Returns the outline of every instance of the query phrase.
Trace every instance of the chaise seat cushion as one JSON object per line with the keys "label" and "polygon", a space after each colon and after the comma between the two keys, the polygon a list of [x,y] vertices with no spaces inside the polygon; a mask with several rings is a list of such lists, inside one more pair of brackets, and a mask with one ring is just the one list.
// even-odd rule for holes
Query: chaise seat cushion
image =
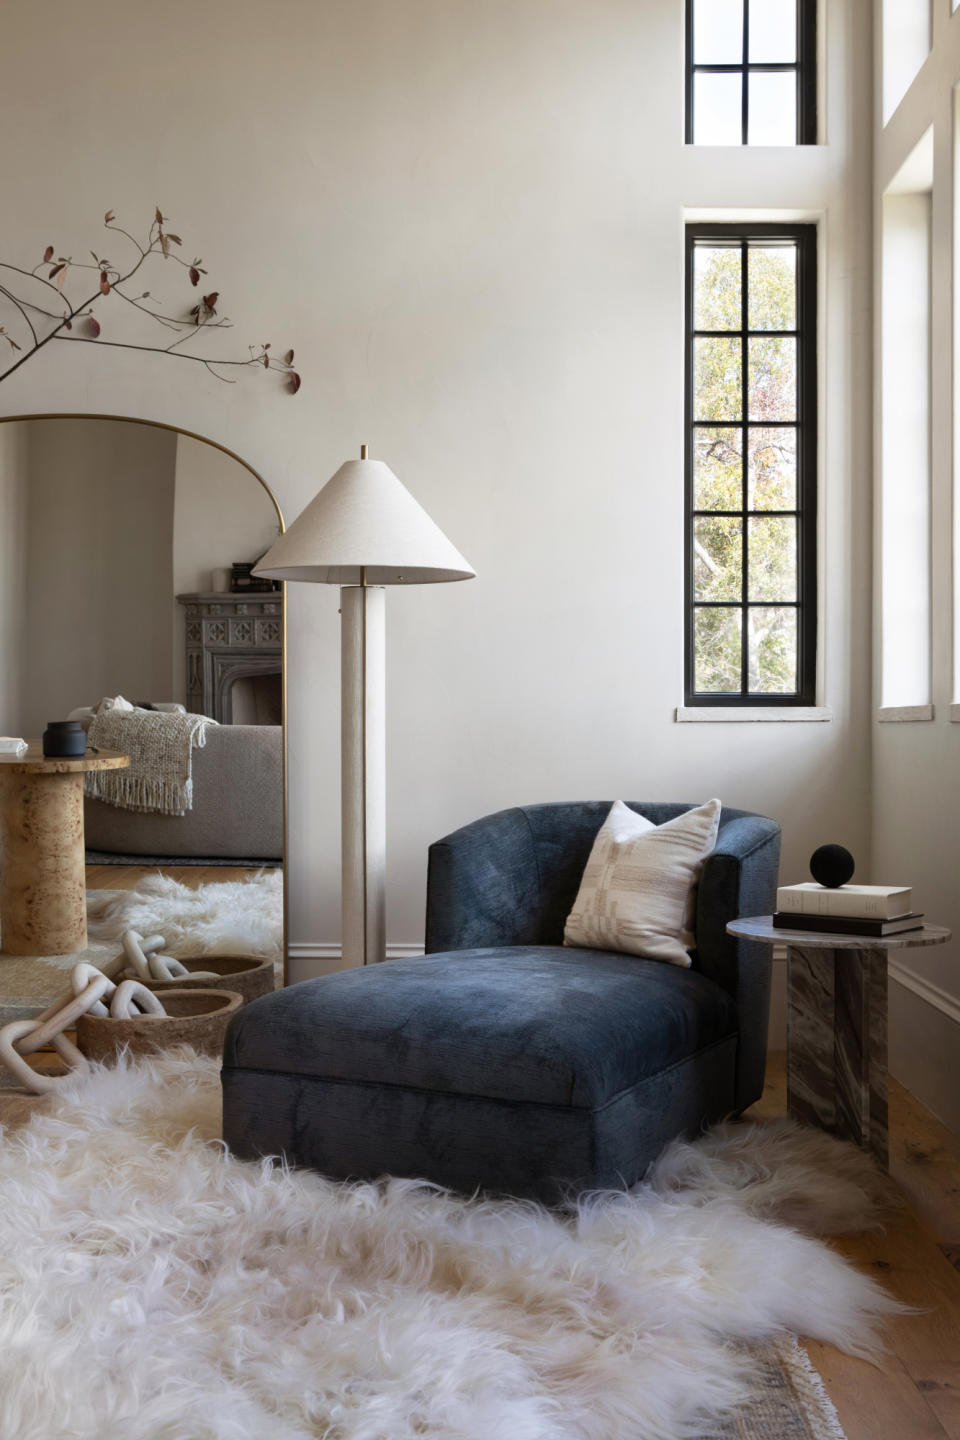
{"label": "chaise seat cushion", "polygon": [[391,961],[375,968],[343,971],[272,994],[269,1006],[248,1005],[231,1032],[226,1064],[348,1081],[397,1084],[446,1093],[590,1108],[737,1031],[733,999],[718,985],[695,971],[671,972],[656,962],[606,951],[534,946],[471,950]]}
{"label": "chaise seat cushion", "polygon": [[735,1109],[734,1074],[739,1035],[735,1001],[719,984],[698,972],[608,951],[524,945],[431,954],[328,975],[258,999],[240,1011],[227,1032],[223,1069],[224,1137],[234,1153],[246,1158],[275,1153],[336,1178],[423,1177],[465,1192],[481,1189],[553,1201],[573,1190],[633,1184],[668,1140],[720,1118]]}

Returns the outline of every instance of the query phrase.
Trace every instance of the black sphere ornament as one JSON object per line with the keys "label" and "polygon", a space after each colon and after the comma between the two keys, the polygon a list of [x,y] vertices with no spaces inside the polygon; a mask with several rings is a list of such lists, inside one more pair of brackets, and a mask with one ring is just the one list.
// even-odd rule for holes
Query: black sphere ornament
{"label": "black sphere ornament", "polygon": [[847,883],[854,874],[855,864],[852,854],[845,848],[837,844],[826,844],[815,850],[810,860],[810,871],[815,881],[826,888],[837,888]]}

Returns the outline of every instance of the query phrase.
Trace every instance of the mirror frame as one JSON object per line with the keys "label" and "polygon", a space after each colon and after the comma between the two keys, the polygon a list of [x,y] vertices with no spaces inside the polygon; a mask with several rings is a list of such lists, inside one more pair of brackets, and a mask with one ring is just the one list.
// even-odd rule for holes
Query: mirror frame
{"label": "mirror frame", "polygon": [[[208,436],[168,423],[139,417],[91,412],[36,412],[0,416],[0,424],[16,422],[47,420],[94,420],[143,425],[182,435],[215,448],[235,461],[251,474],[264,490],[274,509],[281,535],[286,528],[284,517],[276,496],[265,478],[248,462],[233,450]],[[288,915],[289,907],[289,866],[287,706],[287,582],[281,582],[281,665],[282,791],[283,879],[282,923],[283,986],[289,985]]]}

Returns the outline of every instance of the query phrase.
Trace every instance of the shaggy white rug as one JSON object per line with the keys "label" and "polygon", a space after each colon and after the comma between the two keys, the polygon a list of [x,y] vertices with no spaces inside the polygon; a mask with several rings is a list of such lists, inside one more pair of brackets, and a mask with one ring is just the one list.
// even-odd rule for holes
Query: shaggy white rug
{"label": "shaggy white rug", "polygon": [[193,888],[159,872],[147,876],[133,889],[126,891],[87,891],[89,941],[93,946],[118,941],[125,929],[132,928],[144,935],[154,932],[163,934],[168,942],[165,952],[174,956],[254,954],[277,960],[282,958],[283,916],[283,871],[269,869],[243,880],[207,883]]}
{"label": "shaggy white rug", "polygon": [[674,1143],[634,1194],[595,1197],[565,1217],[522,1202],[469,1201],[410,1180],[347,1186],[275,1165],[237,1162],[221,1144],[218,1066],[185,1050],[114,1070],[97,1067],[36,1104],[27,1125],[0,1135],[0,1434],[7,1440],[561,1440],[670,1440],[701,1435],[749,1393],[749,1360],[736,1345],[789,1330],[823,1339],[862,1356],[877,1352],[877,1323],[899,1307],[868,1279],[791,1224],[840,1231],[876,1221],[883,1184],[858,1152],[784,1123],[722,1128],[698,1144]]}

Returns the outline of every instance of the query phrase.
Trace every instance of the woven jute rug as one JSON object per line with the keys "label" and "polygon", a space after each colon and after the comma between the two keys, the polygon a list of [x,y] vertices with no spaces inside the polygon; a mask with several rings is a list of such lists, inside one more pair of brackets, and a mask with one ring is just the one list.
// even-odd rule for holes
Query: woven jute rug
{"label": "woven jute rug", "polygon": [[[31,1017],[43,1011],[69,988],[71,971],[77,963],[84,962],[100,967],[119,953],[118,945],[111,942],[104,944],[92,943],[84,950],[67,955],[46,957],[10,955],[0,951],[0,1024]],[[6,1072],[0,1070],[0,1084]]]}
{"label": "woven jute rug", "polygon": [[754,1347],[748,1351],[752,1366],[752,1397],[719,1431],[720,1440],[846,1440],[837,1413],[807,1353],[794,1337],[785,1336],[766,1345]]}

